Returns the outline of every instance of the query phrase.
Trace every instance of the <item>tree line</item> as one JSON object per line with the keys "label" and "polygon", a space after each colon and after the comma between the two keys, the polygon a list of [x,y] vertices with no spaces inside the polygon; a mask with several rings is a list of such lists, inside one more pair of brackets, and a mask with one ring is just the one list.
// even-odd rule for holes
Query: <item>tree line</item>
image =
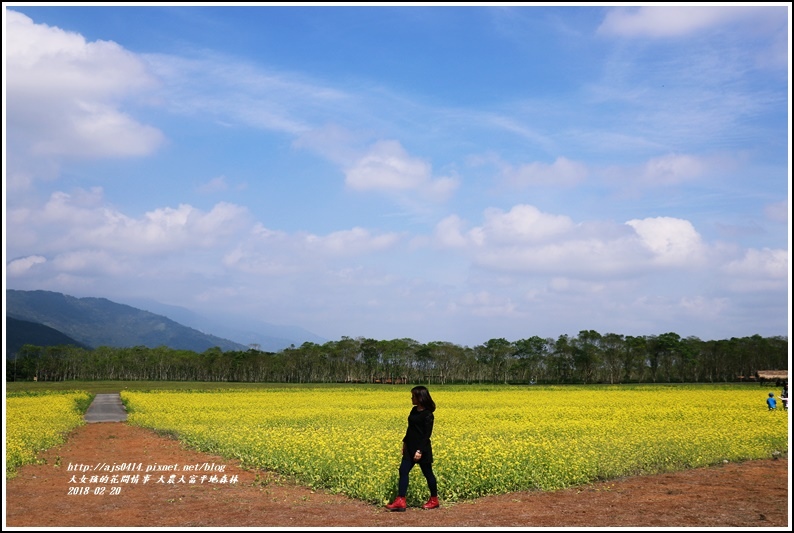
{"label": "tree line", "polygon": [[200,353],[166,347],[100,347],[89,349],[68,345],[43,347],[27,344],[6,365],[6,381],[22,380],[58,381],[79,380],[140,380],[238,382],[329,383],[336,382],[397,383],[540,383],[547,384],[725,382],[747,379],[760,370],[782,370],[788,368],[788,339],[783,337],[748,337],[704,341],[694,337],[683,338],[674,332],[645,336],[631,336],[583,330],[576,336],[562,335],[555,339],[535,336],[511,342],[503,338],[495,338],[472,348],[442,341],[422,343],[409,338],[386,340],[347,337],[321,344],[309,342],[274,352],[261,351],[254,345],[244,351],[222,351],[218,346]]}

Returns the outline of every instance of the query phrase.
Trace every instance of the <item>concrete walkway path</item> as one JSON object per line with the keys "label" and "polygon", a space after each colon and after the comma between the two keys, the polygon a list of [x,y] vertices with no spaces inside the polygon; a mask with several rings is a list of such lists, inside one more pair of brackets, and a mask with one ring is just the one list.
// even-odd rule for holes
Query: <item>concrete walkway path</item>
{"label": "concrete walkway path", "polygon": [[107,422],[125,422],[127,419],[127,412],[121,401],[119,392],[112,394],[97,394],[88,409],[84,416],[84,420],[88,423]]}

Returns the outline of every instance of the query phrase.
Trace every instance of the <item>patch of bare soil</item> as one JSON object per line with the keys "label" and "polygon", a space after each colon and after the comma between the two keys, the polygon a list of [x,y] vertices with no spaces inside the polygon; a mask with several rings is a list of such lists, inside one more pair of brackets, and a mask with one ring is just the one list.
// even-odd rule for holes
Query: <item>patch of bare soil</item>
{"label": "patch of bare soil", "polygon": [[[624,478],[553,492],[520,492],[452,504],[443,502],[441,508],[427,511],[413,507],[400,514],[340,495],[310,489],[270,473],[244,470],[234,461],[185,449],[179,442],[124,423],[98,423],[82,426],[71,433],[66,443],[40,455],[47,463],[22,467],[16,477],[7,481],[5,527],[152,527],[393,528],[507,527],[516,528],[553,527],[733,527],[790,528],[788,458],[750,461],[660,475]],[[133,471],[105,472],[114,465],[135,466]]]}

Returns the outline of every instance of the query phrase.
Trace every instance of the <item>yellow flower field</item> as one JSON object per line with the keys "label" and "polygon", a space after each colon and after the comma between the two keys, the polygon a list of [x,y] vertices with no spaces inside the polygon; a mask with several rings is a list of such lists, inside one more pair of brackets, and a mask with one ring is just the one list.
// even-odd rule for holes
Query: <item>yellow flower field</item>
{"label": "yellow flower field", "polygon": [[[619,476],[670,471],[730,461],[770,457],[788,453],[788,417],[786,411],[767,412],[764,389],[723,386],[634,386],[511,387],[507,386],[430,386],[437,405],[433,443],[440,498],[452,501],[519,490],[553,490]],[[402,438],[411,406],[410,387],[363,386],[272,388],[252,390],[122,392],[122,399],[128,408],[130,423],[173,434],[194,448],[238,459],[249,468],[270,469],[290,475],[311,486],[325,488],[379,504],[395,495]],[[418,467],[412,471],[408,503],[417,504],[429,495]]]}
{"label": "yellow flower field", "polygon": [[64,442],[65,434],[83,423],[82,415],[92,397],[88,392],[82,391],[49,392],[42,391],[37,393],[8,394],[6,398],[6,475],[9,479],[14,477],[19,466],[36,462],[37,453]]}

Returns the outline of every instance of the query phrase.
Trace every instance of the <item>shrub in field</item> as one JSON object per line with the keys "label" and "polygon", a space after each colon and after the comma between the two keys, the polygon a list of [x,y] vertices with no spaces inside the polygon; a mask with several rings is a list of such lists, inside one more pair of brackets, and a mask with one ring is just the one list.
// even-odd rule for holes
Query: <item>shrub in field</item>
{"label": "shrub in field", "polygon": [[[438,407],[433,438],[436,473],[442,500],[453,501],[520,490],[551,490],[628,475],[659,473],[729,461],[770,457],[788,451],[788,418],[784,412],[768,412],[756,387],[680,386],[614,386],[510,387],[436,386],[431,389]],[[313,487],[324,488],[375,503],[383,503],[395,495],[401,444],[410,405],[410,386],[382,388],[363,385],[352,387],[267,388],[255,391],[122,392],[131,423],[174,434],[193,448],[240,460],[245,467],[279,471]],[[408,504],[416,505],[429,496],[419,468],[412,470]]]}
{"label": "shrub in field", "polygon": [[84,423],[82,416],[90,404],[92,395],[84,391],[40,391],[31,393],[27,392],[10,393],[6,394],[6,475],[9,480],[16,475],[16,469],[25,464],[35,463],[39,452],[64,442],[65,435],[71,430]]}

